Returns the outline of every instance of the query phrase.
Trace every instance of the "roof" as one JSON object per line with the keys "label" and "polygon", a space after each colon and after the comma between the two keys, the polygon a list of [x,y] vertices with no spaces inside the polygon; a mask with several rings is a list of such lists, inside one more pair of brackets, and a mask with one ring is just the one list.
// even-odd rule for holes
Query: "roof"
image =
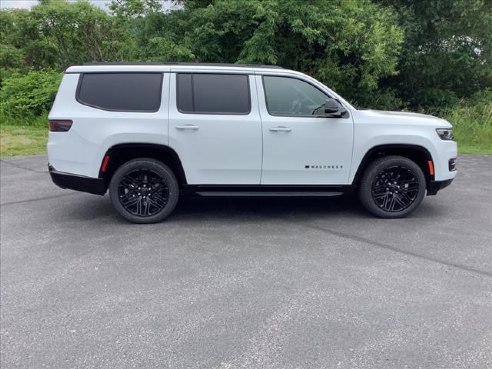
{"label": "roof", "polygon": [[65,73],[81,73],[114,72],[168,72],[175,71],[182,72],[195,71],[193,72],[201,71],[205,72],[224,71],[230,73],[242,73],[246,72],[253,73],[258,70],[265,71],[269,70],[273,72],[289,71],[278,66],[272,65],[240,64],[216,63],[99,63],[87,63],[83,65],[69,67]]}
{"label": "roof", "polygon": [[280,66],[274,65],[252,64],[221,63],[211,63],[189,62],[176,62],[172,63],[164,62],[90,62],[82,64],[85,66],[143,66],[147,65],[158,66],[160,65],[165,66],[191,66],[228,67],[253,68],[284,69]]}

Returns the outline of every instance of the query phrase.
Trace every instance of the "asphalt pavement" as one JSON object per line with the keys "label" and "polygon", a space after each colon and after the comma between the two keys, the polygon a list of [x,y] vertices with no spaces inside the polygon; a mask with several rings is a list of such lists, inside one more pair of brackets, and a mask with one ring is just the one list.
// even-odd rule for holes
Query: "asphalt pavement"
{"label": "asphalt pavement", "polygon": [[1,368],[392,368],[492,368],[492,156],[461,156],[458,161],[459,174],[454,183],[436,196],[426,197],[420,208],[408,219],[384,220],[371,217],[351,198],[272,199],[185,198],[167,221],[153,225],[128,224],[113,211],[109,198],[59,189],[49,179],[46,156],[1,160],[1,260]]}

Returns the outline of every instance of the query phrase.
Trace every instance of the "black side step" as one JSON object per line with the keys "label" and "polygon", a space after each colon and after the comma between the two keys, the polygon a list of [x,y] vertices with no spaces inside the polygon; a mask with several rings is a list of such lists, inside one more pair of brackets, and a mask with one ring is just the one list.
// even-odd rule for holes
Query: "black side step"
{"label": "black side step", "polygon": [[201,196],[207,197],[211,196],[216,197],[328,197],[339,196],[343,194],[343,192],[312,191],[198,191],[194,194]]}
{"label": "black side step", "polygon": [[355,186],[347,185],[185,185],[183,189],[185,193],[201,196],[232,197],[332,197],[353,192]]}

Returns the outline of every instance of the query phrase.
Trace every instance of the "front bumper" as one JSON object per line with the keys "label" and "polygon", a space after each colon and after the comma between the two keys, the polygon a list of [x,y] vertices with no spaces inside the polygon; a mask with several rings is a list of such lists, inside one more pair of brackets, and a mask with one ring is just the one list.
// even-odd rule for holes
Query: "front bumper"
{"label": "front bumper", "polygon": [[104,195],[107,189],[107,187],[102,178],[94,178],[56,171],[51,165],[48,165],[49,172],[52,180],[55,184],[61,188],[66,189],[70,189],[83,192],[100,195]]}
{"label": "front bumper", "polygon": [[431,181],[428,188],[427,193],[428,196],[435,195],[437,194],[437,192],[446,187],[450,185],[454,179],[455,178],[451,178],[451,179],[440,181]]}

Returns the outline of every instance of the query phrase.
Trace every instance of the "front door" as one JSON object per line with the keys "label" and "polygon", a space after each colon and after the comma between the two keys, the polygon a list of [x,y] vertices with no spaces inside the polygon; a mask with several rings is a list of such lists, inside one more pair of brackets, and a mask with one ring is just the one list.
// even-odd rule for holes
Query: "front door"
{"label": "front door", "polygon": [[319,111],[324,111],[323,106],[329,96],[309,82],[298,78],[279,76],[257,75],[256,79],[258,87],[259,106],[262,122],[263,146],[263,158],[261,184],[270,185],[333,185],[348,184],[353,142],[353,122],[348,113],[342,118],[334,118],[320,117]]}

